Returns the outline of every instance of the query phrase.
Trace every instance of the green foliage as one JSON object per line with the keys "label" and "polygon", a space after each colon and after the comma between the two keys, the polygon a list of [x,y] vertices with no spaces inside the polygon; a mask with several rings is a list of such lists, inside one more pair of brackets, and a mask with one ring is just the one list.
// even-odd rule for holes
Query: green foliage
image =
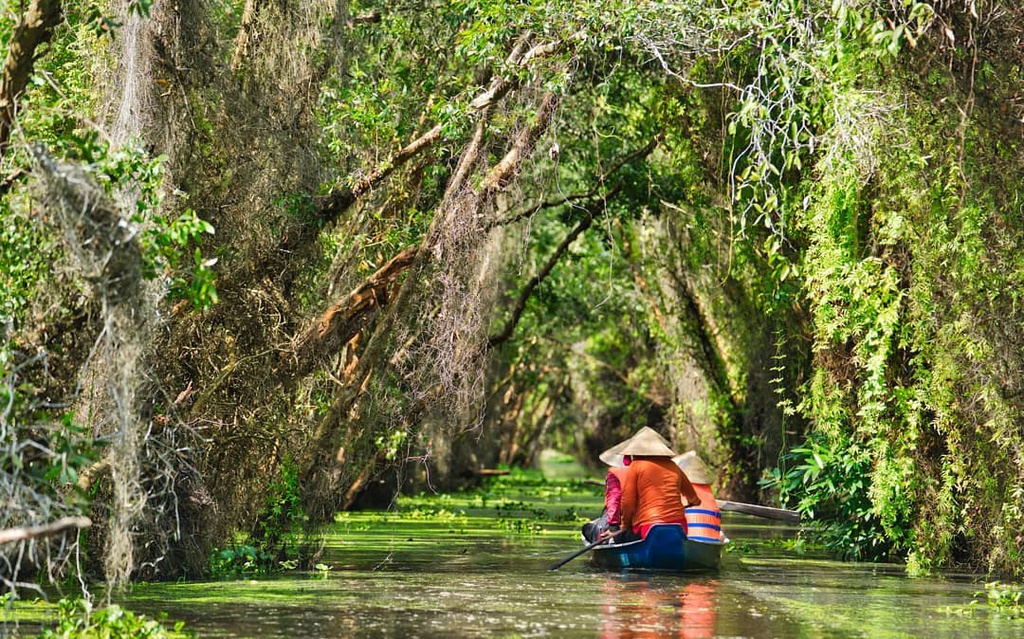
{"label": "green foliage", "polygon": [[130,0],[128,7],[129,14],[134,14],[144,18],[149,17],[153,1],[154,0]]}
{"label": "green foliage", "polygon": [[38,286],[47,280],[54,249],[52,239],[38,232],[38,224],[32,219],[25,199],[13,207],[10,198],[3,198],[0,202],[0,253],[0,320],[19,326],[23,324],[22,318],[29,308]]}
{"label": "green foliage", "polygon": [[995,581],[986,583],[984,591],[976,593],[976,597],[983,595],[988,606],[995,609],[1000,615],[1015,619],[1024,618],[1024,591],[1017,585]]}
{"label": "green foliage", "polygon": [[834,554],[844,559],[861,560],[882,560],[889,556],[893,548],[892,542],[885,534],[870,498],[870,459],[864,450],[843,439],[829,441],[823,435],[814,434],[805,445],[793,448],[783,458],[784,473],[776,467],[762,483],[764,487],[778,491],[783,503],[792,506],[812,521],[825,547]]}
{"label": "green foliage", "polygon": [[377,447],[383,454],[385,459],[389,461],[393,461],[397,458],[399,453],[403,448],[408,435],[407,431],[395,429],[388,434],[379,436],[374,440]]}
{"label": "green foliage", "polygon": [[83,599],[61,599],[57,605],[57,621],[55,627],[44,629],[39,636],[42,639],[126,639],[133,638],[168,639],[175,637],[192,636],[184,631],[184,622],[176,622],[172,629],[168,629],[159,621],[138,615],[115,604],[95,609],[91,602]]}
{"label": "green foliage", "polygon": [[282,561],[288,561],[289,546],[293,554],[298,548],[297,540],[307,519],[302,504],[302,495],[298,474],[298,466],[289,458],[285,458],[280,464],[278,477],[266,487],[265,500],[246,545],[214,552],[211,563],[211,569],[215,575],[225,572],[270,571],[283,566]]}
{"label": "green foliage", "polygon": [[279,569],[273,554],[250,545],[245,544],[221,549],[213,549],[210,554],[209,565],[210,574],[214,577],[239,576],[248,576],[269,573]]}
{"label": "green foliage", "polygon": [[263,506],[245,543],[211,551],[208,567],[211,575],[217,577],[263,574],[292,569],[297,565],[294,555],[298,548],[298,538],[301,534],[306,518],[302,505],[302,496],[298,478],[298,466],[289,458],[284,458],[279,467],[279,474],[266,488]]}
{"label": "green foliage", "polygon": [[[1017,352],[1019,341],[992,329],[997,324],[1020,321],[1016,298],[1003,296],[1019,279],[1020,228],[1007,198],[1020,191],[1019,161],[1006,159],[994,141],[998,118],[991,112],[964,117],[961,106],[974,99],[958,91],[957,74],[931,65],[929,57],[955,39],[945,8],[907,1],[884,12],[871,5],[836,2],[837,21],[817,26],[824,37],[813,51],[795,46],[796,75],[776,63],[752,105],[743,105],[731,131],[750,171],[741,175],[741,200],[760,216],[775,210],[791,213],[786,235],[799,249],[798,269],[776,269],[774,278],[798,276],[811,313],[815,372],[800,390],[803,400],[795,409],[814,426],[809,439],[786,455],[764,484],[814,518],[827,543],[837,553],[858,558],[909,557],[911,570],[922,570],[959,560],[1017,574],[1022,519],[1011,506],[1018,484],[998,479],[1000,473],[1018,474],[1010,423],[1020,418],[1018,402],[991,384],[994,377],[1008,383],[1005,366],[1020,370],[996,351]],[[778,97],[802,73],[801,88],[786,105],[808,123],[817,171],[814,175],[780,155],[754,153],[759,134],[795,120],[786,110],[772,111]],[[781,138],[784,148],[801,139],[798,129]],[[993,74],[971,87],[982,92]],[[757,129],[760,117],[772,120],[768,129]],[[779,242],[765,244],[769,256],[778,251]],[[864,87],[880,89],[872,99]]]}

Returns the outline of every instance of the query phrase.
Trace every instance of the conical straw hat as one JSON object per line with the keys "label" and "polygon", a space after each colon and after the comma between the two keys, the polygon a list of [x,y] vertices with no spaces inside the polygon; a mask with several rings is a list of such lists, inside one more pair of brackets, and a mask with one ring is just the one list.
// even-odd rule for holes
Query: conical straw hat
{"label": "conical straw hat", "polygon": [[714,476],[698,456],[695,451],[691,450],[683,454],[674,457],[673,460],[680,468],[692,483],[703,484],[710,484],[714,482]]}
{"label": "conical straw hat", "polygon": [[623,456],[619,451],[629,443],[630,439],[627,439],[611,447],[600,454],[599,459],[609,466],[616,467],[624,467]]}
{"label": "conical straw hat", "polygon": [[621,455],[674,457],[676,454],[670,447],[665,439],[655,431],[648,427],[643,427],[632,437],[627,442],[617,453]]}

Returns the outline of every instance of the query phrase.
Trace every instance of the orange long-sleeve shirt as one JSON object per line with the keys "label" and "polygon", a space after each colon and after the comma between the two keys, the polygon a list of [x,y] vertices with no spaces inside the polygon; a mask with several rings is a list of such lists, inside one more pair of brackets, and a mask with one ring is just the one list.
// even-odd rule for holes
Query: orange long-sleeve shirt
{"label": "orange long-sleeve shirt", "polygon": [[682,523],[686,521],[685,507],[679,496],[684,497],[688,506],[700,504],[701,500],[687,477],[669,457],[636,457],[629,466],[623,487],[620,516],[622,529],[636,528],[658,522],[675,522]]}

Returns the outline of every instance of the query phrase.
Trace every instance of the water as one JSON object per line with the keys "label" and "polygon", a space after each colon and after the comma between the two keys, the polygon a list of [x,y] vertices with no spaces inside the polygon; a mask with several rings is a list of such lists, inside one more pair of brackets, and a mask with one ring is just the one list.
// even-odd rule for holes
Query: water
{"label": "water", "polygon": [[[478,502],[457,499],[401,517],[376,513],[345,514],[329,538],[323,561],[331,569],[317,573],[202,583],[135,586],[126,604],[134,610],[183,621],[201,637],[569,637],[683,637],[687,638],[858,637],[1024,637],[1024,621],[1001,617],[985,606],[970,611],[968,603],[983,586],[981,577],[951,575],[910,579],[899,565],[841,563],[797,554],[796,529],[726,512],[723,525],[734,542],[721,571],[711,574],[613,574],[594,569],[583,555],[554,572],[549,567],[578,548],[578,524],[567,520],[574,512],[593,512],[598,497],[535,492],[518,501]],[[524,515],[538,516],[543,507],[549,514],[542,533],[531,532]],[[550,521],[565,512],[565,521]]]}

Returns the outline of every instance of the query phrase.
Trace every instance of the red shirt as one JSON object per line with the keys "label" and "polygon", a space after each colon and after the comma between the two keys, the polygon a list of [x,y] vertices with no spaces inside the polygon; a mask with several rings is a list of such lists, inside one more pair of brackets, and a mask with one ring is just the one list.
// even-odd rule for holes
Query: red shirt
{"label": "red shirt", "polygon": [[606,474],[605,497],[605,502],[606,516],[608,524],[612,526],[618,526],[620,522],[620,504],[622,493],[622,487],[628,469],[625,467],[611,467]]}
{"label": "red shirt", "polygon": [[702,502],[687,477],[669,457],[636,457],[627,470],[621,501],[621,528],[632,528],[636,530],[654,523],[680,523],[685,526],[686,514],[682,498],[686,499],[686,505],[693,506]]}

